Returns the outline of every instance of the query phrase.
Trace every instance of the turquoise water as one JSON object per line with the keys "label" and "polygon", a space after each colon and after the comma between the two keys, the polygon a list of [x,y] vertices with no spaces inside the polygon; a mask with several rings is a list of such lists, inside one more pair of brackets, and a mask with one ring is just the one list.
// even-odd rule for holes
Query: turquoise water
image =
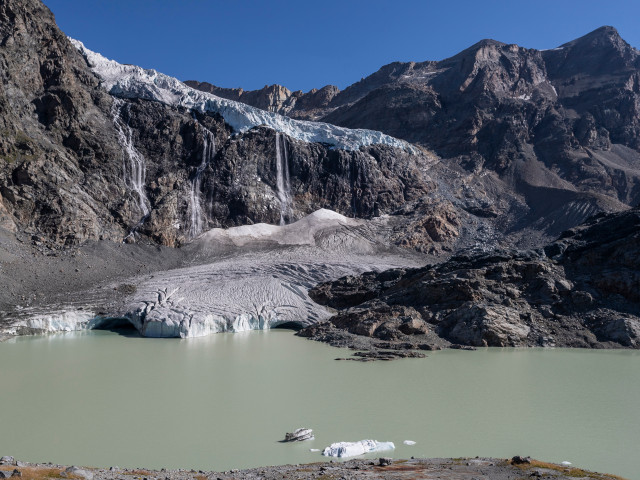
{"label": "turquoise water", "polygon": [[[640,352],[620,351],[517,349],[487,349],[474,352],[456,351],[429,352],[429,358],[367,363],[334,361],[347,352],[293,336],[290,331],[274,331],[216,335],[194,339],[149,339],[102,332],[19,338],[0,344],[0,455],[13,455],[21,460],[97,466],[190,468],[223,470],[264,465],[321,461],[325,458],[308,449],[321,449],[333,442],[372,439],[396,442],[392,457],[422,456],[431,457],[492,456],[506,458],[518,454],[556,462],[567,460],[581,467],[638,479],[635,457],[640,449]],[[278,444],[285,432],[304,426],[315,429],[316,440],[297,444]],[[404,446],[403,440],[416,440],[416,446]]]}

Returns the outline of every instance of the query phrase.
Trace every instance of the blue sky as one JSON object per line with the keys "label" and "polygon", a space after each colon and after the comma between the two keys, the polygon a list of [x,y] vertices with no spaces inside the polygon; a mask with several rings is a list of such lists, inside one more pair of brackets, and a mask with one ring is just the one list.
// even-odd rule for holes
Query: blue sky
{"label": "blue sky", "polygon": [[84,42],[87,47],[118,61],[155,69],[183,80],[192,79],[210,82],[220,86],[254,89],[277,82],[293,90],[305,90],[330,84],[343,88],[393,61],[438,60],[452,55],[484,38],[490,38],[531,48],[551,48],[583,35],[603,25],[611,25],[617,28],[624,39],[635,47],[640,47],[640,0],[529,1],[405,0],[100,0],[43,0],[56,16],[58,24],[65,33]]}

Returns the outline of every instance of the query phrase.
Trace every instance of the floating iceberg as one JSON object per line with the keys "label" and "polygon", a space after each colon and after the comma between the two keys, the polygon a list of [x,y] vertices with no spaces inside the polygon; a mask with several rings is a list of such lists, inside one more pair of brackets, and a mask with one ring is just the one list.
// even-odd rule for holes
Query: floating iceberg
{"label": "floating iceberg", "polygon": [[334,443],[324,449],[321,455],[335,457],[349,457],[356,456],[372,452],[391,450],[395,449],[395,446],[393,442],[381,442],[374,440],[362,440],[357,442],[342,442]]}
{"label": "floating iceberg", "polygon": [[416,442],[411,440],[406,440],[403,442],[406,446],[407,445],[411,446],[416,444]]}

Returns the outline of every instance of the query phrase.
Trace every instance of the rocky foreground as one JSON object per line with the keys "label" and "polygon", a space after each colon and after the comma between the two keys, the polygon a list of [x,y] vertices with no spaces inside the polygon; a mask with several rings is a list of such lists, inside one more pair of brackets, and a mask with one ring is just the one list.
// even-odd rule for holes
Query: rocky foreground
{"label": "rocky foreground", "polygon": [[443,480],[479,480],[483,479],[502,480],[511,480],[526,478],[544,478],[558,480],[579,478],[605,480],[622,479],[617,476],[586,471],[569,465],[560,465],[542,462],[525,457],[515,457],[511,460],[475,457],[477,458],[393,460],[389,458],[381,458],[376,461],[370,460],[354,460],[337,463],[323,463],[277,466],[219,472],[188,470],[170,470],[122,469],[115,467],[104,469],[46,464],[34,464],[10,461],[0,465],[0,478],[19,477],[26,479],[71,478],[90,480],[156,480],[255,479],[297,479],[301,480],[320,479],[357,479],[380,478],[391,479],[436,478]]}
{"label": "rocky foreground", "polygon": [[556,241],[541,249],[525,251],[504,250],[456,255],[444,263],[417,268],[397,269],[346,277],[319,285],[309,292],[312,300],[337,310],[329,320],[304,328],[298,335],[336,345],[371,351],[360,355],[363,360],[420,355],[420,350],[431,350],[446,347],[493,347],[548,346],[592,348],[638,348],[640,344],[640,206],[622,213],[596,216],[583,225],[567,231]]}

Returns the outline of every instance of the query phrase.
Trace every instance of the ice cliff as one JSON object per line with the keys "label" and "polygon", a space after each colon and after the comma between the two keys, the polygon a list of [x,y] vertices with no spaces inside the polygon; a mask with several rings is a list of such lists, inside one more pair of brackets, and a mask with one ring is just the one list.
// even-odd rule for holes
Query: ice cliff
{"label": "ice cliff", "polygon": [[104,88],[114,96],[126,98],[137,98],[155,101],[174,106],[178,106],[197,111],[220,114],[229,125],[237,132],[243,132],[257,126],[264,125],[298,140],[328,144],[344,150],[356,150],[363,145],[383,144],[402,149],[413,151],[414,147],[408,143],[377,131],[362,129],[348,129],[325,123],[296,120],[277,114],[268,112],[242,103],[221,98],[189,87],[175,78],[163,74],[151,69],[144,69],[138,66],[121,64],[88,49],[78,40],[70,39],[73,45],[81,52],[96,75],[102,80]]}

